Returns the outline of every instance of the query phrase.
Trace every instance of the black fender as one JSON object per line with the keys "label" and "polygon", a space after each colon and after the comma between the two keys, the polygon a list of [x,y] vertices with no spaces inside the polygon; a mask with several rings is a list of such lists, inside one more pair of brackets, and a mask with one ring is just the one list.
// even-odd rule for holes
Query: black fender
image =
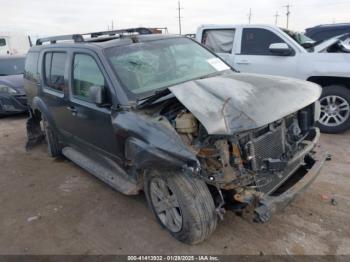
{"label": "black fender", "polygon": [[37,96],[33,98],[31,105],[28,105],[28,109],[30,116],[27,120],[26,124],[27,134],[28,139],[25,147],[27,151],[34,147],[34,146],[39,144],[43,141],[45,137],[44,130],[42,130],[40,123],[43,117],[47,120],[51,128],[59,134],[57,127],[49,110],[45,103],[41,98]]}
{"label": "black fender", "polygon": [[59,133],[59,129],[58,129],[56,124],[53,118],[51,113],[46,104],[40,97],[37,96],[33,98],[32,105],[32,109],[35,113],[36,110],[40,111],[41,115],[44,115],[46,120],[47,120],[51,128],[58,133]]}
{"label": "black fender", "polygon": [[132,166],[138,169],[185,168],[192,168],[196,170],[198,169],[200,164],[194,152],[190,150],[189,146],[185,145],[180,137],[170,124],[167,119],[161,116],[157,117],[153,117],[130,111],[124,111],[112,116],[112,121],[118,141],[124,141],[124,146],[123,150],[126,161]]}
{"label": "black fender", "polygon": [[135,168],[140,169],[150,169],[154,168],[161,169],[167,169],[171,168],[173,169],[182,168],[193,165],[196,165],[196,161],[193,159],[185,159],[176,155],[179,152],[166,151],[162,150],[158,147],[149,143],[133,137],[131,137],[126,141],[125,146],[125,155],[126,159],[130,161]]}

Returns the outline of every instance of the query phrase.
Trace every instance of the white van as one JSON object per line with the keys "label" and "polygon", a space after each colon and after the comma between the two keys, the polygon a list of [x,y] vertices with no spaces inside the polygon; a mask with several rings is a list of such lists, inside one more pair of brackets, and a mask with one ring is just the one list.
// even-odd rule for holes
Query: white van
{"label": "white van", "polygon": [[23,33],[18,33],[0,32],[0,56],[5,55],[25,55],[31,46],[31,41],[29,36],[27,36]]}

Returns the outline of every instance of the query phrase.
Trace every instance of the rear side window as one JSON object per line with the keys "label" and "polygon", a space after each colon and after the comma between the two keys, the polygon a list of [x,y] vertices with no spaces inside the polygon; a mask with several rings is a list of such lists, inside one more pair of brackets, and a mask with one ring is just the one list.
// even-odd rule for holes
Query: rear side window
{"label": "rear side window", "polygon": [[35,52],[29,52],[26,57],[25,64],[25,69],[24,76],[26,79],[33,80],[37,80],[38,71],[37,68],[39,53]]}
{"label": "rear side window", "polygon": [[2,38],[0,38],[0,46],[6,46],[6,39]]}
{"label": "rear side window", "polygon": [[242,38],[241,54],[250,55],[274,55],[269,51],[269,46],[274,43],[286,43],[281,38],[274,33],[270,31],[265,29],[255,28],[249,28],[247,29],[243,29]]}
{"label": "rear side window", "polygon": [[65,71],[66,59],[67,55],[65,53],[55,52],[49,52],[51,53],[46,53],[44,59],[44,81],[46,86],[56,91],[63,92],[66,86],[65,83],[64,77]]}
{"label": "rear side window", "polygon": [[91,56],[84,54],[77,54],[74,56],[73,79],[73,88],[72,92],[74,97],[82,100],[89,101],[89,94],[91,86],[105,86],[105,79],[96,62]]}
{"label": "rear side window", "polygon": [[202,44],[203,44],[212,51],[218,53],[231,53],[232,51],[235,33],[235,29],[212,29],[208,30],[205,30],[203,36],[202,40]]}

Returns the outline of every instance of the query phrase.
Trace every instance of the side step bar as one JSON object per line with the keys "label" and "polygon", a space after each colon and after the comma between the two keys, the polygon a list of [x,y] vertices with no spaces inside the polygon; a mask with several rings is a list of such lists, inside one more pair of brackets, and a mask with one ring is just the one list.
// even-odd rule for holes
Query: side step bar
{"label": "side step bar", "polygon": [[62,150],[63,155],[87,171],[106,183],[118,191],[126,195],[137,195],[140,189],[136,184],[126,178],[126,175],[120,172],[125,172],[121,168],[118,170],[111,170],[104,167],[92,159],[86,156],[82,153],[75,149],[71,147],[64,147]]}

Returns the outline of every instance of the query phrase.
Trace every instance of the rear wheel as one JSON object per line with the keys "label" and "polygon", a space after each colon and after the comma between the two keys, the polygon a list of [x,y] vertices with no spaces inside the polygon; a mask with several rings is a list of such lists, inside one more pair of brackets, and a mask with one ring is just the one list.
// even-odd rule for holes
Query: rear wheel
{"label": "rear wheel", "polygon": [[321,107],[321,111],[319,123],[320,130],[325,133],[338,133],[343,132],[350,128],[350,90],[343,86],[337,85],[332,85],[323,87],[323,91],[320,100]]}
{"label": "rear wheel", "polygon": [[203,181],[189,177],[180,173],[173,173],[161,174],[155,171],[145,179],[145,190],[148,202],[159,223],[169,231],[171,235],[180,241],[189,244],[196,244],[203,241],[211,235],[215,230],[217,223],[217,217],[213,200],[207,186]]}
{"label": "rear wheel", "polygon": [[54,131],[49,124],[46,118],[44,116],[42,120],[43,128],[45,133],[45,137],[47,142],[48,148],[48,152],[51,157],[56,157],[60,155],[61,155],[61,149],[59,141],[57,136]]}

